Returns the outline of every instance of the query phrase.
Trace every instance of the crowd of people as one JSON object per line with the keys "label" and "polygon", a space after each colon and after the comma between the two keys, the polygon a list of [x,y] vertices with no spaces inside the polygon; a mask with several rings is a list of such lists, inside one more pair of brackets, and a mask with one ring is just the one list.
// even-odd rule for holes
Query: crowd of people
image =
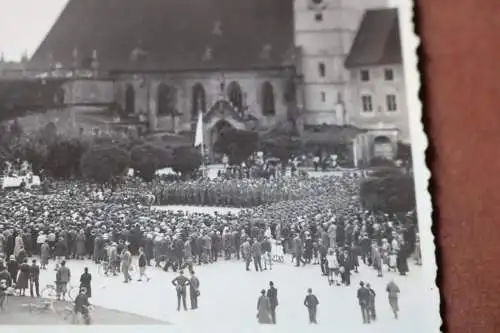
{"label": "crowd of people", "polygon": [[[40,255],[41,270],[45,269],[48,261],[53,259],[60,263],[64,260],[92,259],[96,263],[117,261],[122,263],[124,255],[139,255],[143,258],[141,266],[158,266],[176,271],[187,269],[193,274],[193,266],[234,259],[244,261],[246,270],[251,270],[251,262],[257,272],[272,268],[271,254],[279,246],[285,254],[290,254],[295,265],[319,264],[319,272],[331,286],[350,285],[350,275],[357,271],[360,259],[383,276],[385,267],[405,275],[409,270],[407,262],[412,255],[420,263],[418,231],[415,213],[387,214],[365,211],[359,201],[360,176],[357,172],[339,175],[311,178],[278,178],[270,182],[257,179],[238,180],[222,179],[167,183],[157,182],[151,185],[131,181],[114,188],[94,187],[79,183],[53,183],[50,193],[17,191],[6,193],[0,202],[0,262],[14,260],[21,266],[33,255]],[[151,209],[150,205],[155,200],[162,204],[187,203],[195,205],[232,206],[249,207],[237,213],[213,214]],[[129,282],[128,270],[119,264],[116,272],[123,274],[124,282]],[[178,305],[185,304],[185,288],[178,290]],[[14,279],[23,282],[24,276],[16,272]],[[184,287],[190,285],[181,278]],[[177,289],[179,279],[173,282]],[[200,293],[197,287],[193,295]]]}

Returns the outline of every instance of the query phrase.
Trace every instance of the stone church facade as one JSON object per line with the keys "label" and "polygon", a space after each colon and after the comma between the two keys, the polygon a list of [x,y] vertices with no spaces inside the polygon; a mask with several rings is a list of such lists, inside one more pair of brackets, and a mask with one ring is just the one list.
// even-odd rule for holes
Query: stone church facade
{"label": "stone church facade", "polygon": [[[349,113],[358,113],[359,103],[352,100],[356,90],[352,83],[352,69],[346,66],[346,59],[360,56],[352,54],[354,41],[361,33],[360,28],[369,8],[386,6],[385,0],[207,0],[202,2],[193,0],[121,0],[117,7],[112,0],[71,0],[30,61],[32,70],[54,69],[71,78],[65,85],[65,104],[98,107],[111,104],[118,110],[108,123],[118,127],[134,118],[137,124],[142,124],[151,132],[182,133],[192,131],[199,114],[204,114],[205,142],[211,147],[222,125],[263,132],[291,120],[300,132],[305,125],[350,125]],[[378,14],[378,20],[388,18]],[[354,50],[365,53],[371,50]]]}

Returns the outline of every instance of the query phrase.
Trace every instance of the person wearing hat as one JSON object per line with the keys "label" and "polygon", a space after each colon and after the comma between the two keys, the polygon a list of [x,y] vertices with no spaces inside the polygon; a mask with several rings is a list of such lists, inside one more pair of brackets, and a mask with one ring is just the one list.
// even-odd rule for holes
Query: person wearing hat
{"label": "person wearing hat", "polygon": [[274,324],[276,324],[276,309],[279,303],[278,304],[277,291],[278,293],[277,288],[275,288],[273,281],[269,281],[269,288],[267,292],[267,296],[270,302],[270,312],[273,325]]}
{"label": "person wearing hat", "polygon": [[317,324],[317,318],[316,320],[317,314],[317,308],[319,304],[319,301],[317,297],[312,293],[312,289],[308,287],[306,298],[305,296],[304,305],[308,310],[309,320],[310,324]]}
{"label": "person wearing hat", "polygon": [[258,299],[257,306],[257,318],[259,323],[262,324],[271,324],[272,322],[271,311],[271,304],[269,299],[266,295],[265,289],[261,290],[261,294]]}
{"label": "person wearing hat", "polygon": [[172,283],[176,289],[177,299],[177,311],[180,311],[181,301],[182,298],[182,304],[185,311],[187,311],[186,296],[186,291],[187,293],[186,287],[190,284],[190,280],[184,276],[184,275],[182,268],[179,272],[179,275],[172,280]]}
{"label": "person wearing hat", "polygon": [[191,270],[191,277],[189,282],[190,290],[190,297],[191,309],[194,310],[198,308],[198,298],[200,295],[200,289],[199,291],[200,286],[200,282],[198,278],[195,274],[194,270]]}

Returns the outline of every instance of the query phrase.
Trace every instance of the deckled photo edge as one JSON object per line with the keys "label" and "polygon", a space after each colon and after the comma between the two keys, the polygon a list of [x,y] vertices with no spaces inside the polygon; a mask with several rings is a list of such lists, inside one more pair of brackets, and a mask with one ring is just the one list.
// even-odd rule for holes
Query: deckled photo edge
{"label": "deckled photo edge", "polygon": [[419,93],[422,86],[421,75],[418,69],[418,48],[421,42],[419,37],[415,32],[414,12],[416,5],[413,0],[397,0],[399,4],[400,25],[406,86],[406,93],[408,102],[410,129],[410,133],[412,140],[412,150],[416,198],[416,203],[421,244],[421,248],[425,271],[424,277],[429,287],[426,294],[429,300],[429,305],[433,308],[432,312],[435,316],[438,332],[442,321],[440,313],[440,296],[438,287],[436,283],[437,273],[437,262],[435,237],[432,231],[433,222],[432,215],[432,197],[429,191],[431,172],[426,163],[426,153],[429,143],[428,137],[425,131],[423,121],[423,104],[419,97]]}

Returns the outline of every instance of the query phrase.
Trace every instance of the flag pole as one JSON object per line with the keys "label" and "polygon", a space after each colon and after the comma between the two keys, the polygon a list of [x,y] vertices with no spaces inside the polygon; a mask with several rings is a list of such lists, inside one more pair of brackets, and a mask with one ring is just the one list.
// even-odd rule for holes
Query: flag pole
{"label": "flag pole", "polygon": [[202,174],[205,179],[206,175],[206,171],[205,156],[204,143],[203,118],[203,114],[201,110],[199,110],[198,115],[197,123],[196,126],[195,141],[194,143],[195,147],[199,146],[201,150],[202,164]]}

